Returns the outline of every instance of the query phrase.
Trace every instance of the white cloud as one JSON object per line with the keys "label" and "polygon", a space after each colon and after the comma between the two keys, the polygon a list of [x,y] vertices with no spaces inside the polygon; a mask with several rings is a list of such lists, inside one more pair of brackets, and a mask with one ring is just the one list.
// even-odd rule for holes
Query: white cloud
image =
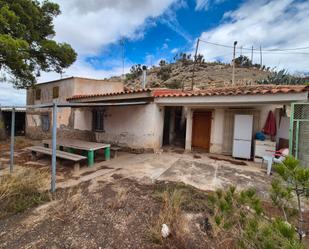
{"label": "white cloud", "polygon": [[[238,9],[234,11],[225,13],[222,23],[215,28],[201,34],[200,38],[206,41],[224,44],[233,45],[234,40],[238,40],[238,53],[240,52],[239,47],[241,46],[249,48],[253,47],[258,49],[261,44],[265,50],[269,49],[280,48],[308,47],[309,41],[309,37],[306,31],[309,26],[309,1],[302,2],[290,0],[272,1],[261,0],[256,2],[252,0],[245,3]],[[299,54],[302,53],[309,53],[309,50],[303,50],[296,54],[289,54],[296,51],[284,52],[263,52],[263,63],[270,67],[285,68],[291,72],[300,71],[308,71],[309,65],[309,54]],[[232,48],[227,48],[219,47],[208,44],[201,43],[200,52],[204,54],[207,60],[214,60],[219,58],[225,61],[231,61],[232,57]],[[259,52],[254,53],[254,62],[259,63]],[[243,49],[243,54],[250,57],[251,52]]]}
{"label": "white cloud", "polygon": [[190,34],[182,27],[178,21],[176,13],[177,10],[181,8],[187,8],[188,6],[186,2],[182,0],[179,0],[174,3],[176,4],[171,5],[171,7],[164,12],[160,19],[161,23],[166,25],[167,26],[176,33],[183,38],[188,42],[192,42],[192,38]]}
{"label": "white cloud", "polygon": [[171,53],[176,53],[180,50],[177,48],[175,48],[171,50]]}
{"label": "white cloud", "polygon": [[[116,66],[108,70],[96,69],[90,64],[86,62],[83,60],[79,60],[73,64],[63,75],[62,77],[69,77],[73,76],[80,77],[85,77],[97,79],[101,79],[108,78],[114,76],[119,76],[121,75],[123,70],[122,66]],[[42,82],[47,81],[58,79],[60,78],[60,75],[55,73],[43,73],[41,77],[38,80],[38,82]],[[129,71],[130,67],[131,69],[132,64],[126,64],[124,69],[124,73],[130,72]]]}
{"label": "white cloud", "polygon": [[90,0],[86,1],[82,0],[55,0],[61,6],[62,14],[55,20],[56,38],[59,41],[64,41],[69,43],[76,49],[79,54],[84,55],[97,54],[104,46],[118,41],[121,37],[125,37],[129,39],[136,39],[143,36],[143,30],[148,21],[159,16],[167,10],[169,6],[178,0],[125,0]]}
{"label": "white cloud", "polygon": [[196,3],[195,10],[199,11],[202,10],[207,10],[209,7],[209,0],[196,0]]}
{"label": "white cloud", "polygon": [[24,90],[17,89],[13,88],[12,84],[4,82],[0,82],[0,105],[4,106],[5,105],[22,105],[26,104],[26,91]]}
{"label": "white cloud", "polygon": [[167,43],[163,43],[162,48],[160,49],[166,50],[164,49],[168,49],[168,44]]}

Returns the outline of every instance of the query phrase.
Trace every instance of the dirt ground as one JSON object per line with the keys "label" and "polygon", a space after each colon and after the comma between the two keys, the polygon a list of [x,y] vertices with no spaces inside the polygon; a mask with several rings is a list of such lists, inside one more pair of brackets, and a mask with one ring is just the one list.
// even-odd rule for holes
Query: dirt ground
{"label": "dirt ground", "polygon": [[[156,198],[156,192],[160,189],[165,188],[171,184],[177,184],[181,182],[196,187],[196,191],[202,191],[203,195],[218,188],[226,188],[231,185],[235,185],[239,190],[254,185],[260,196],[268,200],[267,192],[272,177],[267,177],[264,170],[260,166],[250,162],[236,161],[222,157],[215,157],[204,154],[188,154],[180,152],[168,151],[156,154],[138,154],[120,153],[119,157],[109,161],[97,162],[95,166],[89,169],[85,164],[78,173],[74,172],[70,164],[59,164],[57,170],[57,191],[50,202],[29,210],[23,213],[11,216],[0,220],[0,248],[144,248],[230,248],[209,235],[204,229],[205,211],[191,209],[185,211],[187,228],[193,236],[178,245],[164,244],[156,242],[150,232],[157,220],[163,203]],[[15,159],[16,167],[32,167],[36,168],[49,167],[50,159],[44,157],[34,162],[30,160],[29,153],[22,149],[33,142],[21,139],[17,144]],[[1,145],[1,165],[3,171],[7,170],[8,155],[8,145]],[[275,214],[276,210],[268,207],[269,214]],[[309,221],[309,212],[305,212],[305,219]],[[172,238],[169,243],[176,243],[172,233]]]}

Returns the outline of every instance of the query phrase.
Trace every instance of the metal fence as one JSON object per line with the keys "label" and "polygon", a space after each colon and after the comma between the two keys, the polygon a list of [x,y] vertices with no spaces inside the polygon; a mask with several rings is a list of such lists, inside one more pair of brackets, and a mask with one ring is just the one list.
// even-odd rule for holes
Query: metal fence
{"label": "metal fence", "polygon": [[300,160],[301,164],[306,167],[309,167],[309,101],[304,103],[292,103],[291,107],[290,128],[290,135],[289,146],[291,153],[295,158]]}

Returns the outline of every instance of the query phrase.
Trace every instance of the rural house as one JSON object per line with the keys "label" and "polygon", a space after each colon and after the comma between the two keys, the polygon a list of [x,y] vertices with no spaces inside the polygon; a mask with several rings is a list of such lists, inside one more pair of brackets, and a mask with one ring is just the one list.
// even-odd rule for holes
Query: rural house
{"label": "rural house", "polygon": [[[113,103],[113,106],[97,107],[86,107],[72,108],[71,115],[59,115],[62,123],[59,127],[63,132],[58,134],[62,136],[68,136],[86,139],[98,142],[110,143],[128,149],[142,151],[159,151],[163,146],[170,145],[181,147],[189,151],[195,149],[218,154],[233,155],[233,148],[234,136],[237,131],[245,129],[246,123],[239,123],[235,126],[235,116],[252,116],[249,142],[243,145],[242,151],[248,151],[248,159],[254,157],[259,145],[254,139],[257,132],[262,130],[271,110],[276,118],[277,133],[271,140],[269,136],[263,143],[263,153],[269,149],[274,150],[279,147],[288,147],[289,131],[289,110],[291,102],[303,102],[308,100],[308,87],[303,85],[276,86],[270,85],[234,86],[230,87],[212,88],[205,90],[184,91],[173,89],[148,89],[124,90],[120,84],[111,82],[112,86],[91,92],[76,91],[64,100],[73,103]],[[304,146],[299,153],[299,157],[305,157],[308,149]],[[64,124],[64,119],[69,125]]]}
{"label": "rural house", "polygon": [[[119,82],[114,82],[103,80],[90,79],[77,77],[70,77],[62,79],[38,84],[37,84],[34,89],[27,90],[27,105],[35,105],[52,103],[53,102],[66,103],[68,98],[74,95],[85,94],[92,94],[97,92],[106,93],[121,91],[123,91],[123,83]],[[27,109],[26,120],[26,136],[33,139],[39,139],[51,137],[52,112],[51,109]],[[79,123],[81,126],[83,122],[91,122],[91,121],[80,119],[78,111],[71,110],[71,108],[61,108],[58,113],[57,122],[58,128],[63,136],[73,136],[77,138],[86,139],[88,134],[79,132],[75,134],[71,132],[74,128],[72,123]]]}
{"label": "rural house", "polygon": [[[102,119],[103,127],[102,131],[92,131],[92,138],[97,141],[104,141],[124,147],[139,149],[158,150],[164,145],[175,144],[189,150],[193,148],[200,149],[213,153],[232,155],[234,127],[234,119],[235,115],[242,114],[253,115],[253,128],[250,136],[254,139],[254,134],[262,129],[271,110],[276,116],[278,131],[277,136],[273,138],[276,142],[271,143],[270,148],[275,150],[280,141],[284,147],[288,147],[289,129],[289,123],[288,112],[291,102],[302,101],[308,101],[308,87],[303,85],[295,86],[255,85],[257,86],[244,86],[216,88],[211,88],[207,90],[187,91],[164,89],[143,89],[104,94],[104,93],[76,95],[66,100],[76,103],[115,102],[132,102],[136,105],[113,106],[104,108],[104,114]],[[85,119],[92,112],[87,110],[80,110]],[[82,127],[90,132],[92,125],[89,118],[88,127]],[[253,140],[250,147],[254,145]],[[250,153],[253,154],[254,147]]]}

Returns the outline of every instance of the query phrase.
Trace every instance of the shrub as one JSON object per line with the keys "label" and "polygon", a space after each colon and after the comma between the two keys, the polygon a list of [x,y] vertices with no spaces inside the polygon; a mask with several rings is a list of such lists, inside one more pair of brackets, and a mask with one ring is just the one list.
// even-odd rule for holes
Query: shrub
{"label": "shrub", "polygon": [[181,53],[183,52],[176,54],[174,57],[175,62],[180,62],[185,66],[190,64],[194,62],[193,61],[191,58],[191,54]]}
{"label": "shrub", "polygon": [[235,63],[237,66],[246,67],[251,67],[252,65],[252,61],[246,56],[240,55],[239,57],[235,58]]}
{"label": "shrub", "polygon": [[[163,245],[164,248],[187,248],[187,243],[189,243],[188,233],[185,229],[185,218],[181,208],[184,198],[183,193],[181,189],[175,189],[172,191],[165,191],[159,195],[162,200],[162,207],[160,211],[159,215],[154,224],[149,230],[147,236],[150,241],[155,244]],[[162,225],[166,224],[169,228],[171,232],[171,236],[166,239],[162,237],[161,233]]]}
{"label": "shrub", "polygon": [[164,65],[166,66],[161,66],[158,72],[157,73],[157,77],[161,79],[163,81],[164,81],[168,80],[171,76],[172,69],[171,68],[169,65]]}
{"label": "shrub", "polygon": [[265,79],[257,81],[258,84],[265,84],[284,85],[288,85],[305,84],[307,80],[305,78],[297,77],[291,75],[286,71],[288,70],[282,69],[284,70],[276,71],[273,72]]}
{"label": "shrub", "polygon": [[299,161],[294,158],[290,156],[285,159],[281,164],[277,164],[274,166],[280,177],[280,180],[277,180],[280,189],[279,193],[286,193],[282,196],[278,194],[278,198],[282,204],[283,201],[289,201],[292,199],[287,197],[292,191],[297,199],[298,221],[298,227],[297,231],[301,241],[305,233],[303,229],[303,223],[304,223],[301,205],[302,197],[309,197],[308,192],[309,194],[309,168],[302,167]]}
{"label": "shrub", "polygon": [[293,226],[280,218],[270,219],[264,216],[260,200],[257,196],[254,189],[249,189],[239,192],[235,192],[235,187],[231,187],[227,191],[219,190],[210,198],[212,203],[214,212],[213,221],[219,230],[217,233],[217,237],[223,236],[226,238],[231,238],[237,243],[240,248],[248,249],[259,248],[269,248],[300,249],[304,247],[298,240]]}
{"label": "shrub", "polygon": [[47,186],[46,185],[48,181],[49,175],[46,170],[42,170],[27,168],[23,168],[21,169],[17,169],[13,174],[7,174],[0,176],[0,208],[4,211],[0,213],[0,218],[9,214],[14,214],[35,206],[50,200],[50,196],[48,192],[41,189]]}
{"label": "shrub", "polygon": [[144,69],[145,70],[148,68],[145,66],[140,65],[142,64],[135,64],[137,65],[133,65],[130,70],[130,71],[131,72],[126,74],[126,79],[129,80],[134,80],[141,76]]}
{"label": "shrub", "polygon": [[182,88],[182,82],[179,80],[175,79],[173,80],[167,84],[166,85],[167,88],[174,89],[178,89]]}

